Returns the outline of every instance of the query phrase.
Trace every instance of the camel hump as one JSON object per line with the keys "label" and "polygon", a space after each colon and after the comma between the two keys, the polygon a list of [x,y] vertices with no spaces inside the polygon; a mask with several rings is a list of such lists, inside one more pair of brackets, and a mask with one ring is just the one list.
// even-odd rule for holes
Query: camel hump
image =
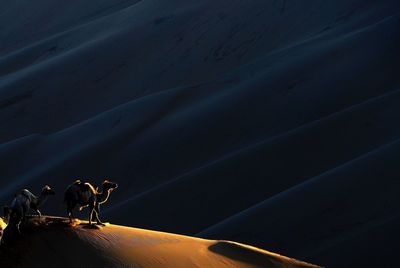
{"label": "camel hump", "polygon": [[19,192],[22,194],[30,194],[31,192],[27,189],[23,189]]}
{"label": "camel hump", "polygon": [[96,189],[89,183],[87,182],[85,183],[80,185],[81,189],[81,191],[86,192],[88,191],[94,194],[98,194],[97,193]]}
{"label": "camel hump", "polygon": [[34,196],[30,191],[26,189],[22,189],[20,192],[20,194],[24,196],[29,199],[32,199]]}

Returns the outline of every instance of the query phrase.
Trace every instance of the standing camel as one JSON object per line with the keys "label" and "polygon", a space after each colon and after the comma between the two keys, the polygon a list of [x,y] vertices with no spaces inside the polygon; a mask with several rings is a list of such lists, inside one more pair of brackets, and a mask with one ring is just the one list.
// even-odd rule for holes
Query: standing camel
{"label": "standing camel", "polygon": [[27,213],[32,209],[36,211],[36,212],[41,218],[41,213],[39,209],[47,199],[50,195],[54,195],[56,193],[47,185],[42,188],[41,194],[38,196],[34,195],[33,193],[26,189],[21,190],[15,197],[12,202],[10,207],[6,206],[4,208],[4,213],[6,218],[8,222],[16,226],[19,233],[19,227],[21,222],[25,222]]}
{"label": "standing camel", "polygon": [[101,221],[99,217],[100,209],[100,204],[105,203],[108,199],[112,191],[118,187],[118,184],[105,180],[102,184],[102,191],[100,192],[96,189],[88,182],[84,183],[79,180],[68,186],[65,192],[64,198],[67,208],[67,213],[71,224],[73,215],[72,212],[76,205],[79,205],[81,211],[84,207],[89,207],[89,223],[91,226],[93,217],[94,216],[96,220],[98,225],[104,225]]}

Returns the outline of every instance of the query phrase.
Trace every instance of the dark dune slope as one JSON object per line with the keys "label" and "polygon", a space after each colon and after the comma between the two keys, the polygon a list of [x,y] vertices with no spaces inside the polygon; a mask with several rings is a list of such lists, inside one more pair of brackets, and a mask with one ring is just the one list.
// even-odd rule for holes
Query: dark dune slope
{"label": "dark dune slope", "polygon": [[[76,178],[89,178],[98,184],[105,176],[121,184],[104,209],[104,217],[115,223],[219,239],[234,239],[328,266],[343,266],[335,256],[340,254],[360,265],[369,240],[372,244],[396,236],[398,177],[396,148],[400,133],[400,77],[400,5],[397,0],[283,1],[158,1],[35,1],[24,0],[0,5],[0,201],[6,204],[20,187],[31,187],[36,193],[45,182],[51,184],[59,194],[45,206],[48,213],[63,214],[62,193],[66,185]],[[382,256],[390,267],[390,251],[374,246],[377,261]]]}
{"label": "dark dune slope", "polygon": [[[391,115],[399,114],[399,92],[397,92],[370,101],[343,111],[319,121],[308,124],[288,132],[283,135],[254,144],[232,154],[179,177],[166,184],[158,186],[118,205],[114,208],[140,212],[140,217],[135,220],[136,224],[158,228],[162,228],[166,225],[174,231],[183,230],[188,233],[197,232],[211,224],[219,221],[290,187],[324,172],[328,171],[384,145],[392,140],[397,139],[400,129],[394,128],[384,129],[389,125],[395,125],[398,118]],[[123,220],[124,215],[112,211],[108,212],[119,220]],[[180,198],[171,198],[171,194],[176,194]],[[367,129],[371,135],[363,135]],[[158,215],[152,215],[156,210]],[[329,156],[324,155],[328,150]],[[237,180],[241,177],[246,179]]]}
{"label": "dark dune slope", "polygon": [[[395,267],[395,263],[389,265],[396,257],[396,243],[394,238],[399,236],[399,231],[393,228],[398,221],[400,183],[398,179],[399,165],[398,158],[399,141],[395,141],[308,180],[304,183],[282,192],[203,231],[200,236],[221,236],[260,245],[267,245],[283,252],[296,252],[296,256],[307,256],[316,261],[322,259],[328,263],[334,263],[341,267],[345,267],[351,251],[353,263],[365,263],[365,252],[374,251],[369,257],[370,264],[374,263],[380,267]],[[337,254],[345,254],[346,258],[337,261]],[[298,246],[297,241],[306,241],[307,245]],[[258,237],[264,237],[265,241],[260,241]],[[286,213],[279,213],[283,209]],[[273,226],[274,230],[270,231]]]}

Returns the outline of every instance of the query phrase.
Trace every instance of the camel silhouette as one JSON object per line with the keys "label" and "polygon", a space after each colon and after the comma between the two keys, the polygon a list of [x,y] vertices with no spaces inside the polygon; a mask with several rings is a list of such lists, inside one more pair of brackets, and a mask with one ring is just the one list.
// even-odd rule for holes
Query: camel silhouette
{"label": "camel silhouette", "polygon": [[108,199],[112,191],[118,187],[118,184],[105,180],[102,184],[102,191],[100,192],[88,182],[83,183],[79,179],[73,183],[67,187],[64,196],[64,201],[67,207],[67,213],[71,224],[72,222],[73,214],[73,210],[78,204],[81,211],[84,207],[89,207],[89,225],[93,224],[92,223],[92,219],[96,219],[98,225],[104,225],[99,217],[100,211],[100,204],[105,203]]}
{"label": "camel silhouette", "polygon": [[54,195],[55,193],[47,184],[42,188],[40,196],[35,195],[27,189],[23,189],[18,193],[16,194],[10,206],[4,206],[3,211],[4,209],[4,214],[5,218],[9,225],[15,225],[20,233],[19,225],[20,227],[21,222],[25,222],[27,213],[31,210],[35,210],[39,217],[41,217],[41,213],[39,209],[47,199],[50,195]]}

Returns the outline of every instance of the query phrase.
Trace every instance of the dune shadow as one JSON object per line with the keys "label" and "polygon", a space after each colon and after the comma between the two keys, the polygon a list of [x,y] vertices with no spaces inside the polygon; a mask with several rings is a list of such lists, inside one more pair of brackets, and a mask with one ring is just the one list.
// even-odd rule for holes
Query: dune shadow
{"label": "dune shadow", "polygon": [[220,241],[208,247],[211,252],[221,255],[234,260],[250,264],[259,267],[277,267],[276,264],[281,262],[279,260],[275,259],[271,256],[266,255],[260,252],[255,251],[251,249],[241,246],[237,244],[226,241]]}
{"label": "dune shadow", "polygon": [[100,230],[101,228],[101,226],[92,224],[84,223],[82,223],[78,226],[83,226],[81,227],[85,229],[89,229]]}

